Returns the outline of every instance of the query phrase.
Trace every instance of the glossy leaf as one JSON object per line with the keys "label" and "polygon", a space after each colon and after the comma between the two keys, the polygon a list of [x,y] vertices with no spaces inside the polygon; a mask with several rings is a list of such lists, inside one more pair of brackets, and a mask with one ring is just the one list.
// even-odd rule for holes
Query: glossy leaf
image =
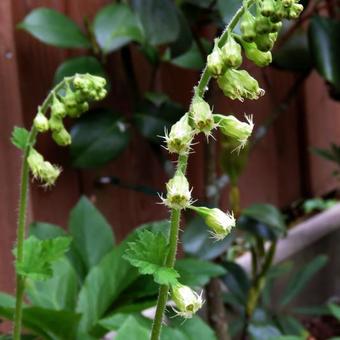
{"label": "glossy leaf", "polygon": [[[23,317],[22,322],[24,327],[43,337],[45,339],[51,340],[58,339],[72,340],[76,338],[76,334],[79,321],[80,315],[67,311],[59,311],[37,307],[25,307],[23,310]],[[1,316],[9,320],[13,320],[14,312],[14,308],[0,306],[0,316]]]}
{"label": "glossy leaf", "polygon": [[84,74],[85,73],[91,73],[89,74],[100,76],[105,78],[106,76],[105,72],[102,66],[98,60],[94,57],[90,56],[82,56],[68,59],[61,64],[58,68],[54,76],[54,84],[57,84],[62,81],[64,77],[74,76],[76,73]]}
{"label": "glossy leaf", "polygon": [[250,286],[250,281],[246,273],[241,266],[234,262],[223,262],[223,266],[227,272],[222,278],[223,281],[228,288],[228,289],[241,304],[245,304]]}
{"label": "glossy leaf", "polygon": [[84,196],[83,196],[72,210],[69,219],[69,229],[73,239],[73,245],[79,253],[87,271],[88,271],[94,266],[99,263],[102,258],[113,249],[114,243],[114,236],[111,227],[105,218],[93,204]]}
{"label": "glossy leaf", "polygon": [[190,220],[185,229],[182,235],[182,240],[183,248],[186,254],[200,258],[206,260],[210,260],[215,258],[224,253],[228,248],[231,244],[232,240],[232,236],[227,236],[224,240],[217,242],[212,239],[207,231],[206,225],[203,219],[199,217],[195,217]]}
{"label": "glossy leaf", "polygon": [[79,168],[89,168],[101,166],[118,157],[126,148],[130,140],[130,134],[128,128],[121,118],[121,117],[111,112],[110,110],[98,109],[83,115],[73,126],[71,130],[72,142],[70,149],[70,155],[73,166]]}
{"label": "glossy leaf", "polygon": [[222,266],[206,261],[197,259],[189,258],[177,260],[175,268],[180,275],[180,283],[193,287],[202,287],[209,282],[211,278],[220,276],[226,273],[226,270]]}
{"label": "glossy leaf", "polygon": [[146,327],[141,325],[136,319],[136,318],[132,316],[128,316],[128,317],[122,324],[118,331],[116,337],[115,335],[115,340],[137,339],[140,340],[149,340],[150,336],[150,329],[146,328]]}
{"label": "glossy leaf", "polygon": [[30,235],[32,235],[42,240],[44,240],[66,235],[66,232],[62,229],[59,226],[48,223],[40,222],[34,222],[30,225],[29,229]]}
{"label": "glossy leaf", "polygon": [[145,33],[145,37],[147,42],[152,45],[161,45],[175,41],[179,35],[180,29],[180,25],[176,7],[172,0],[132,0],[131,2],[134,10],[141,22]]}
{"label": "glossy leaf", "polygon": [[326,17],[314,16],[310,22],[308,33],[310,49],[317,70],[323,78],[324,78],[330,83],[340,92],[340,65],[339,61],[340,57],[340,47],[338,42],[340,41],[340,22]]}
{"label": "glossy leaf", "polygon": [[327,261],[327,257],[323,255],[319,255],[306,265],[298,271],[295,274],[289,281],[288,285],[284,291],[281,299],[280,304],[282,306],[286,305],[293,300],[319,270],[326,265]]}
{"label": "glossy leaf", "polygon": [[[297,29],[292,36],[279,47],[273,50],[273,66],[286,70],[296,72],[308,72],[312,68],[313,64],[309,50],[307,34],[305,30],[301,29]],[[292,22],[285,22],[281,34],[282,37],[286,34],[294,23]]]}
{"label": "glossy leaf", "polygon": [[33,35],[34,37],[43,42],[54,46],[66,48],[86,48],[90,47],[90,43],[86,36],[81,31],[79,27],[70,19],[61,13],[55,10],[47,8],[37,8],[28,14],[18,26],[19,28],[23,29]]}
{"label": "glossy leaf", "polygon": [[30,302],[35,306],[56,310],[64,310],[73,311],[76,304],[78,289],[78,279],[75,270],[67,258],[63,258],[53,263],[53,277],[45,281],[28,281],[26,289]]}
{"label": "glossy leaf", "polygon": [[132,41],[143,42],[143,34],[141,25],[136,16],[132,11],[128,5],[115,3],[117,4],[111,4],[105,7],[98,12],[95,18],[93,27],[96,38],[99,45],[104,52],[105,53],[109,53],[118,49]]}
{"label": "glossy leaf", "polygon": [[29,131],[26,129],[21,127],[17,127],[15,126],[12,132],[11,141],[14,146],[21,150],[24,150],[28,142],[29,136]]}
{"label": "glossy leaf", "polygon": [[86,278],[79,294],[77,309],[79,313],[83,314],[81,321],[80,328],[81,331],[85,332],[92,328],[104,315],[104,314],[123,290],[127,288],[138,276],[138,271],[122,258],[126,248],[126,243],[133,240],[136,234],[133,234],[122,243],[104,257],[96,266],[92,268]]}

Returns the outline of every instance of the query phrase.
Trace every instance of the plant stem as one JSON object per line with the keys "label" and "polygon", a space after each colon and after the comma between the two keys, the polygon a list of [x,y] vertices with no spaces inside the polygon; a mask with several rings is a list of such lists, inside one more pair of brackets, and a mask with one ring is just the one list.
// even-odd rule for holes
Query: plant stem
{"label": "plant stem", "polygon": [[[171,214],[170,239],[169,237],[169,253],[166,260],[166,266],[172,268],[174,267],[176,256],[177,250],[178,236],[180,220],[180,210],[172,209]],[[163,317],[166,305],[169,289],[169,285],[161,285],[159,290],[159,294],[157,303],[157,307],[152,329],[151,340],[158,340],[160,335],[162,325]]]}
{"label": "plant stem", "polygon": [[[27,160],[31,147],[31,146],[35,139],[37,133],[34,127],[30,131],[28,142],[25,148],[21,176],[20,194],[19,203],[19,211],[17,233],[17,246],[16,261],[20,263],[23,259],[23,249],[26,230],[26,215],[28,202],[29,180],[29,168]],[[13,340],[19,340],[21,336],[21,331],[22,309],[23,299],[25,287],[25,278],[17,273],[16,278],[16,300],[14,320]]]}
{"label": "plant stem", "polygon": [[[152,328],[151,340],[159,340],[162,325],[162,321],[169,290],[169,285],[163,285],[160,287],[155,316]],[[169,247],[170,248],[168,256],[166,260],[166,266],[173,268],[175,262],[177,249],[179,226],[181,211],[172,209],[171,212],[171,225]],[[251,6],[256,0],[248,0],[235,14],[219,39],[218,45],[223,46],[228,36],[229,32],[233,30],[244,12],[245,7]],[[209,81],[211,80],[211,74],[205,66],[197,87],[197,94],[202,97],[203,97],[208,88]],[[184,175],[186,173],[188,161],[188,154],[179,156],[178,161],[177,170],[181,170]]]}

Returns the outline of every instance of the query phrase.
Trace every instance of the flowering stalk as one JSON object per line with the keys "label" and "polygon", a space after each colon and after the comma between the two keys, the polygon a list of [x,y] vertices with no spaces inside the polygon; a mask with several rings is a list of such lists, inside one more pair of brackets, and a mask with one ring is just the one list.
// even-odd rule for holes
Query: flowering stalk
{"label": "flowering stalk", "polygon": [[[165,134],[167,148],[170,153],[178,154],[177,169],[175,175],[167,184],[167,197],[162,199],[164,204],[171,210],[171,225],[169,247],[169,253],[165,261],[165,267],[173,268],[176,256],[180,218],[182,210],[189,208],[200,214],[211,229],[215,238],[219,240],[227,236],[235,225],[235,220],[232,213],[225,213],[218,208],[210,209],[203,207],[193,207],[189,185],[186,176],[187,163],[192,141],[195,135],[199,133],[204,133],[208,139],[214,129],[218,127],[223,134],[233,139],[236,144],[236,149],[241,149],[246,143],[253,129],[253,125],[251,115],[244,124],[232,116],[213,115],[209,106],[203,98],[212,77],[217,78],[217,83],[224,94],[232,100],[237,99],[241,101],[245,99],[255,100],[264,95],[264,91],[259,86],[258,82],[245,71],[236,69],[242,64],[241,45],[246,51],[246,56],[257,65],[266,66],[271,60],[270,51],[277,37],[277,33],[281,26],[279,22],[284,18],[291,19],[300,13],[303,7],[294,1],[282,0],[244,0],[243,5],[236,13],[219,39],[216,39],[213,51],[207,58],[207,62],[198,84],[194,89],[194,95],[189,111],[172,128],[170,132]],[[201,296],[178,283],[171,287],[172,297],[177,307],[177,314],[189,318],[202,306]],[[155,317],[152,329],[151,340],[159,340],[163,316],[169,291],[169,285],[161,285],[159,293]],[[241,18],[241,36],[231,33]],[[250,13],[249,7],[256,3],[257,7],[256,18]]]}
{"label": "flowering stalk", "polygon": [[[77,117],[88,109],[88,100],[94,101],[103,99],[106,94],[105,87],[106,83],[105,79],[85,74],[66,78],[53,89],[39,108],[30,131],[22,147],[23,153],[23,159],[21,177],[16,247],[16,263],[22,263],[24,254],[24,243],[26,231],[26,217],[28,202],[29,176],[30,170],[34,178],[38,179],[45,187],[52,186],[61,172],[60,168],[44,160],[43,156],[34,148],[38,133],[43,133],[51,130],[52,137],[56,143],[63,146],[71,144],[71,138],[64,126],[62,120],[65,116]],[[13,339],[18,340],[21,338],[21,331],[23,300],[25,288],[25,276],[16,273],[16,300],[14,320]],[[50,118],[47,119],[48,112],[50,112]]]}

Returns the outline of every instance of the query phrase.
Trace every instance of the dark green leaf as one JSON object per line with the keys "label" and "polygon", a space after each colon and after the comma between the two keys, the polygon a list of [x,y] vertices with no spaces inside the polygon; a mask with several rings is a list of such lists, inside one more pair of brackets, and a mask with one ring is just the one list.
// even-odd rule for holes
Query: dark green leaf
{"label": "dark green leaf", "polygon": [[59,47],[68,48],[86,48],[90,47],[90,42],[75,23],[67,17],[59,12],[48,8],[39,8],[32,11],[18,26],[20,28],[25,30],[41,41],[45,43]]}
{"label": "dark green leaf", "polygon": [[295,335],[300,337],[304,339],[308,338],[308,332],[299,321],[299,320],[289,315],[279,315],[276,317],[276,321],[280,329],[284,335]]}
{"label": "dark green leaf", "polygon": [[229,290],[237,299],[241,304],[245,304],[250,286],[250,282],[248,277],[246,273],[241,266],[234,262],[228,262],[230,261],[222,263],[227,272],[227,274],[222,277],[223,282],[225,283]]}
{"label": "dark green leaf", "polygon": [[126,243],[134,239],[135,234],[133,234],[103,258],[98,265],[92,268],[90,272],[86,278],[79,294],[77,310],[78,312],[84,314],[81,320],[80,329],[81,331],[85,332],[92,328],[104,315],[104,314],[117,298],[121,292],[129,286],[138,276],[138,271],[122,258],[126,248]]}
{"label": "dark green leaf", "polygon": [[141,274],[152,274],[156,283],[163,284],[173,284],[177,282],[178,273],[174,269],[163,266],[168,253],[167,240],[161,233],[154,233],[148,230],[142,230],[138,232],[136,240],[128,244],[128,248],[124,254],[124,258],[137,268]]}
{"label": "dark green leaf", "polygon": [[249,334],[252,340],[269,340],[278,339],[281,334],[281,333],[278,328],[272,325],[268,324],[258,324],[260,325],[255,324],[251,324],[248,329]]}
{"label": "dark green leaf", "polygon": [[126,125],[119,115],[113,114],[110,110],[98,109],[83,115],[71,129],[72,141],[70,149],[70,153],[72,165],[78,168],[89,168],[101,166],[116,158],[124,151],[128,144],[130,139],[130,134]]}
{"label": "dark green leaf", "polygon": [[196,259],[192,259],[188,258],[178,260],[175,267],[180,275],[180,279],[181,283],[193,287],[201,287],[208,283],[211,278],[220,276],[226,273],[226,270],[221,266],[207,261]]}
{"label": "dark green leaf", "polygon": [[131,2],[134,10],[139,18],[144,29],[146,40],[150,45],[159,45],[174,42],[178,37],[180,30],[180,25],[176,7],[172,0],[132,0]]}
{"label": "dark green leaf", "polygon": [[58,226],[52,224],[41,222],[34,222],[29,226],[30,235],[32,235],[42,240],[50,239],[61,236],[66,236],[66,232]]}
{"label": "dark green leaf", "polygon": [[[72,340],[76,339],[76,333],[80,315],[67,311],[59,311],[37,307],[25,307],[23,310],[23,317],[22,322],[24,327],[36,333],[46,339],[50,340],[59,339]],[[14,312],[14,308],[0,306],[0,316],[2,316],[9,320],[13,320]]]}
{"label": "dark green leaf", "polygon": [[[297,29],[292,36],[278,48],[274,49],[273,54],[273,65],[279,68],[290,71],[297,72],[305,72],[309,71],[312,67],[312,62],[309,50],[308,43],[307,34],[304,29]],[[283,37],[295,22],[286,22],[283,27],[283,29],[280,33]]]}
{"label": "dark green leaf", "polygon": [[54,84],[58,84],[60,82],[66,77],[72,76],[77,73],[81,74],[88,73],[95,75],[100,76],[105,78],[106,76],[105,72],[102,66],[98,60],[94,57],[90,56],[82,56],[68,59],[61,64],[58,68],[54,76]]}
{"label": "dark green leaf", "polygon": [[317,305],[319,306],[298,307],[294,308],[293,311],[295,313],[303,315],[312,316],[316,316],[329,315],[330,313],[328,306],[320,305],[322,306]]}
{"label": "dark green leaf", "polygon": [[320,269],[326,265],[327,261],[327,257],[323,255],[320,255],[314,259],[309,263],[298,271],[290,280],[283,294],[280,303],[281,307],[282,306],[286,305],[294,299],[305,286],[309,281]]}
{"label": "dark green leaf", "polygon": [[249,207],[243,210],[241,218],[239,218],[238,223],[239,227],[261,237],[272,239],[275,239],[281,236],[285,233],[285,224],[283,216],[277,208],[272,205],[268,204],[254,204]]}
{"label": "dark green leaf", "polygon": [[308,33],[310,48],[313,59],[317,70],[320,74],[323,77],[339,91],[340,91],[340,65],[339,61],[340,57],[340,48],[339,44],[340,38],[340,22],[326,17],[314,16],[310,22]]}
{"label": "dark green leaf", "polygon": [[135,14],[131,11],[130,7],[124,4],[110,4],[99,11],[94,20],[94,31],[98,44],[105,53],[109,53],[118,49],[132,41],[143,42],[143,34],[141,26]]}
{"label": "dark green leaf", "polygon": [[328,308],[330,312],[330,314],[336,318],[338,320],[340,320],[340,306],[334,303],[330,303],[329,305],[328,303]]}
{"label": "dark green leaf", "polygon": [[86,270],[88,271],[100,261],[105,255],[111,251],[114,245],[114,236],[111,227],[105,218],[93,204],[84,196],[83,196],[72,210],[70,214],[69,223],[69,229],[73,239],[73,244],[77,251],[81,256],[82,261],[85,265]]}
{"label": "dark green leaf", "polygon": [[29,131],[24,128],[18,127],[15,126],[12,132],[11,141],[14,146],[21,150],[24,150],[28,142],[29,136]]}
{"label": "dark green leaf", "polygon": [[75,308],[78,290],[78,279],[74,268],[66,258],[62,258],[53,264],[53,277],[44,281],[29,281],[27,284],[26,291],[31,302],[34,306],[57,310],[66,310],[73,311]]}
{"label": "dark green leaf", "polygon": [[[24,241],[23,254],[23,259],[20,261],[16,260],[16,269],[17,273],[33,280],[45,280],[49,278],[53,275],[52,264],[57,260],[62,257],[69,248],[71,242],[71,238],[62,236],[51,239],[43,240],[38,240],[35,236],[31,236]],[[15,248],[14,253],[16,254],[17,250]]]}
{"label": "dark green leaf", "polygon": [[227,236],[223,241],[216,242],[210,237],[205,223],[203,219],[197,216],[189,221],[183,233],[182,238],[183,248],[186,254],[200,258],[206,260],[210,260],[215,258],[224,253],[228,248],[231,244],[232,240],[232,236]]}

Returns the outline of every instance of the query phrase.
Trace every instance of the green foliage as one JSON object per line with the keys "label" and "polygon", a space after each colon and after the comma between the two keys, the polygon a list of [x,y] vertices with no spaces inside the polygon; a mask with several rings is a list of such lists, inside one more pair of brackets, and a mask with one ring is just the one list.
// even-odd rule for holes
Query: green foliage
{"label": "green foliage", "polygon": [[131,316],[128,316],[119,329],[115,338],[117,340],[133,339],[144,340],[149,340],[149,333],[150,333],[149,329],[142,325],[137,321],[135,317]]}
{"label": "green foliage", "polygon": [[[72,239],[69,237],[57,237],[53,239],[40,240],[33,236],[31,236],[24,241],[23,253],[23,257],[22,261],[16,261],[16,271],[18,274],[33,280],[45,280],[53,276],[52,263],[62,257],[69,248]],[[16,255],[16,248],[14,252]]]}
{"label": "green foliage", "polygon": [[100,47],[105,54],[112,52],[122,47],[132,41],[143,42],[143,33],[142,28],[136,16],[132,11],[130,7],[124,4],[110,4],[99,11],[94,19],[93,28],[96,39]]}
{"label": "green foliage", "polygon": [[312,56],[317,70],[329,83],[333,85],[335,94],[338,98],[340,91],[340,67],[339,62],[340,54],[340,50],[338,42],[340,38],[340,23],[337,21],[329,18],[318,16],[314,16],[311,20],[308,33],[310,47]]}
{"label": "green foliage", "polygon": [[304,200],[303,206],[304,212],[308,214],[315,211],[321,211],[326,210],[337,204],[338,201],[333,199],[325,199],[319,198],[315,198],[313,199],[309,199],[305,201]]}
{"label": "green foliage", "polygon": [[19,28],[23,29],[34,36],[36,38],[44,43],[59,47],[68,48],[86,48],[90,47],[90,43],[86,36],[85,36],[74,22],[64,15],[52,9],[44,8],[39,8],[32,11],[18,26]]}
{"label": "green foliage", "polygon": [[146,40],[150,45],[159,45],[174,42],[179,35],[180,29],[180,24],[175,5],[171,0],[165,0],[161,1],[155,0],[131,0],[132,7],[140,20],[142,24]]}
{"label": "green foliage", "polygon": [[168,253],[167,240],[161,233],[153,233],[147,230],[144,230],[139,232],[135,241],[128,244],[128,248],[124,254],[124,258],[137,268],[141,274],[152,274],[156,283],[163,284],[173,284],[177,282],[177,278],[179,275],[175,270],[164,266],[164,259],[166,259]]}
{"label": "green foliage", "polygon": [[101,166],[118,157],[126,148],[130,140],[130,133],[128,127],[120,116],[112,113],[110,110],[104,109],[98,109],[98,110],[90,112],[82,116],[72,128],[71,130],[72,142],[70,149],[70,154],[72,165],[78,168],[91,168]]}
{"label": "green foliage", "polygon": [[68,59],[61,64],[60,64],[55,73],[54,78],[54,84],[58,84],[63,78],[75,75],[76,73],[80,74],[91,73],[89,74],[100,76],[105,78],[106,76],[105,71],[103,67],[99,61],[95,57],[89,56],[82,56]]}
{"label": "green foliage", "polygon": [[24,150],[28,142],[29,136],[29,132],[27,129],[19,127],[14,127],[13,131],[12,132],[11,141],[14,146],[21,150]]}
{"label": "green foliage", "polygon": [[82,263],[84,264],[87,271],[92,267],[99,263],[99,262],[109,251],[113,249],[114,243],[114,236],[112,232],[111,227],[105,218],[97,209],[86,197],[82,197],[71,211],[69,221],[69,229],[73,236],[73,245],[78,254],[80,255]]}
{"label": "green foliage", "polygon": [[280,301],[280,305],[282,306],[286,305],[294,299],[302,290],[309,281],[320,269],[326,265],[327,261],[327,257],[323,255],[319,255],[319,256],[315,258],[308,264],[303,268],[302,268],[290,279],[289,283],[283,293],[282,297]]}

